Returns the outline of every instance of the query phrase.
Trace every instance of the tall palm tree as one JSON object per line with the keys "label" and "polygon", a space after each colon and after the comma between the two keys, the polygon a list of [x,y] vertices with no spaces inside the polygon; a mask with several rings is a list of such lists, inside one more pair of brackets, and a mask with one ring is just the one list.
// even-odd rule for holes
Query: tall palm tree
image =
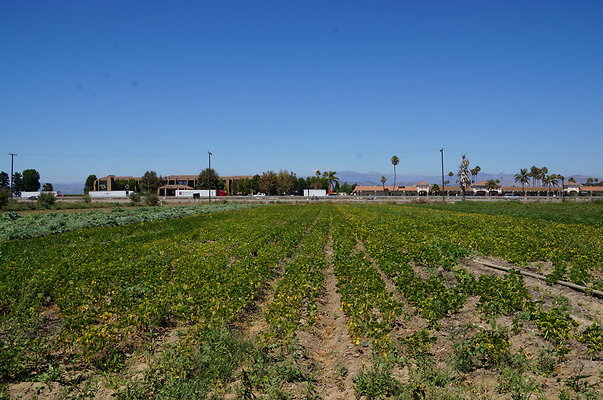
{"label": "tall palm tree", "polygon": [[532,179],[532,186],[535,186],[535,181],[539,178],[540,174],[540,169],[537,167],[533,165],[530,169],[530,176]]}
{"label": "tall palm tree", "polygon": [[529,183],[530,179],[530,174],[527,169],[523,168],[522,168],[518,174],[515,174],[514,179],[515,177],[515,182],[520,182],[522,185],[522,190],[525,198],[526,195],[525,186],[526,183]]}
{"label": "tall palm tree", "polygon": [[479,166],[477,166],[474,168],[475,172],[475,180],[477,183],[477,178],[478,174],[481,170],[481,167]]}
{"label": "tall palm tree", "polygon": [[470,170],[470,171],[472,178],[472,183],[475,183],[475,177],[477,174],[476,169],[474,168]]}
{"label": "tall palm tree", "polygon": [[565,192],[565,176],[558,174],[557,176],[559,180],[561,180],[562,185],[561,189],[561,196],[564,196]]}
{"label": "tall palm tree", "polygon": [[558,178],[556,174],[552,174],[550,175],[545,175],[542,179],[543,184],[549,189],[547,192],[547,196],[549,196],[551,190],[550,190],[552,186],[557,186],[558,184]]}
{"label": "tall palm tree", "polygon": [[397,179],[396,172],[396,167],[399,163],[399,158],[395,155],[391,157],[391,162],[393,166],[394,170],[394,182],[393,187],[394,185],[394,192],[396,189],[396,177]]}
{"label": "tall palm tree", "polygon": [[336,172],[334,171],[327,171],[329,172],[325,172],[329,188],[332,188],[333,192],[335,189],[335,184],[340,181],[338,177],[336,177]]}
{"label": "tall palm tree", "polygon": [[380,180],[381,184],[382,183],[383,190],[385,193],[385,189],[384,185],[387,180],[388,179],[384,176],[382,176]]}

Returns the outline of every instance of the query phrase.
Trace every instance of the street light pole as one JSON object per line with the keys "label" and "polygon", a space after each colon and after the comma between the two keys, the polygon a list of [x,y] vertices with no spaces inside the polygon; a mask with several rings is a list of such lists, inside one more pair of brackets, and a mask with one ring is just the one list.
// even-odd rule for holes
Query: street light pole
{"label": "street light pole", "polygon": [[444,180],[444,158],[443,153],[444,155],[443,148],[440,149],[441,155],[441,172],[442,190],[442,200],[445,201],[444,192],[445,187]]}
{"label": "street light pole", "polygon": [[13,173],[14,157],[14,156],[18,155],[14,153],[9,153],[9,154],[11,157],[11,167],[10,186],[10,196],[12,199],[13,195],[13,185],[14,171]]}
{"label": "street light pole", "polygon": [[211,202],[211,157],[212,153],[208,151],[208,158],[209,162],[208,173],[208,186],[209,202]]}

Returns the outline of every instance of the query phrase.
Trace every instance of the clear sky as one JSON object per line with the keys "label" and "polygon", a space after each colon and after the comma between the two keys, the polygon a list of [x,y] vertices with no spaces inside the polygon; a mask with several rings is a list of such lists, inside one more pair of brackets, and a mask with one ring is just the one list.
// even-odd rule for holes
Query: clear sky
{"label": "clear sky", "polygon": [[441,146],[446,150],[446,170],[455,170],[463,152],[486,173],[517,173],[521,167],[547,166],[551,173],[603,176],[603,1],[504,0],[455,1],[308,1],[200,1],[39,1],[1,0],[0,5],[0,144],[0,170],[10,171],[10,152],[17,153],[15,171],[36,167],[45,182],[82,182],[88,174],[142,175],[148,169],[162,174],[197,173],[207,166],[207,150],[213,151],[212,164],[222,175],[259,173],[269,169],[289,169],[304,177],[318,170],[391,171],[390,157],[399,155],[398,174],[439,175]]}

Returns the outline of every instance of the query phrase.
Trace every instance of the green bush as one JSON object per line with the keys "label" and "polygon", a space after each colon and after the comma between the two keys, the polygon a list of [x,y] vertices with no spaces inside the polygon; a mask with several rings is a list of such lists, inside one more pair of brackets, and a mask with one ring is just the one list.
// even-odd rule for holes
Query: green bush
{"label": "green bush", "polygon": [[129,197],[130,200],[133,205],[138,205],[141,201],[142,199],[140,194],[135,192],[132,192]]}
{"label": "green bush", "polygon": [[157,195],[149,193],[144,196],[144,203],[149,206],[157,206],[159,203],[159,199]]}
{"label": "green bush", "polygon": [[53,193],[43,192],[38,196],[37,202],[39,206],[46,208],[49,208],[55,204],[56,199]]}
{"label": "green bush", "polygon": [[82,195],[82,201],[87,204],[91,203],[91,197],[88,193],[84,193],[86,194]]}

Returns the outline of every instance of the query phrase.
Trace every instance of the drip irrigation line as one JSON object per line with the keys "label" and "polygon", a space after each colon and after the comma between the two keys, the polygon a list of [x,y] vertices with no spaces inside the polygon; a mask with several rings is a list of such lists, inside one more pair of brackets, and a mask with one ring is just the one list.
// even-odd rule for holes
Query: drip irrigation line
{"label": "drip irrigation line", "polygon": [[[502,271],[506,272],[510,272],[512,270],[518,271],[522,275],[542,280],[547,282],[547,277],[543,275],[521,270],[516,268],[512,268],[506,267],[475,259],[473,261],[488,267]],[[599,298],[603,298],[603,291],[594,290],[586,287],[569,282],[560,280],[555,282],[556,284],[570,288]]]}

